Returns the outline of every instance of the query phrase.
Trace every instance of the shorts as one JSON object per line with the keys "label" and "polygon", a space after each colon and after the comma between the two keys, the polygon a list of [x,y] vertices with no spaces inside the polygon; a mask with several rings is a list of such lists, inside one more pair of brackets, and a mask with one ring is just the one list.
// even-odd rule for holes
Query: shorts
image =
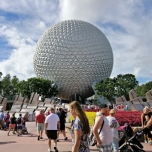
{"label": "shorts", "polygon": [[37,126],[37,131],[43,131],[44,129],[44,123],[38,123]]}
{"label": "shorts", "polygon": [[17,126],[17,130],[22,130],[22,126]]}
{"label": "shorts", "polygon": [[113,146],[113,151],[115,152],[119,151],[119,139],[115,137],[113,137],[112,148]]}
{"label": "shorts", "polygon": [[47,137],[50,139],[56,140],[57,138],[57,130],[47,130],[46,133]]}
{"label": "shorts", "polygon": [[0,120],[0,126],[3,127],[4,125],[4,121],[2,120]]}
{"label": "shorts", "polygon": [[105,145],[97,146],[98,151],[101,152],[113,152],[112,144],[107,144],[109,145]]}
{"label": "shorts", "polygon": [[144,130],[144,134],[145,134],[149,137],[147,138],[152,138],[151,130],[149,128],[145,128]]}
{"label": "shorts", "polygon": [[16,124],[9,124],[9,128],[12,128],[10,129],[15,128]]}
{"label": "shorts", "polygon": [[61,132],[63,130],[65,130],[65,124],[63,123],[60,124],[60,128]]}

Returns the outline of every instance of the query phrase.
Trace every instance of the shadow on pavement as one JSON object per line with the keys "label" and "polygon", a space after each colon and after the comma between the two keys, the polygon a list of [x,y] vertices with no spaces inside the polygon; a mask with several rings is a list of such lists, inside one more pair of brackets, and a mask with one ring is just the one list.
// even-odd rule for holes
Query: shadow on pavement
{"label": "shadow on pavement", "polygon": [[9,141],[5,142],[0,142],[0,144],[5,144],[16,143],[16,141]]}

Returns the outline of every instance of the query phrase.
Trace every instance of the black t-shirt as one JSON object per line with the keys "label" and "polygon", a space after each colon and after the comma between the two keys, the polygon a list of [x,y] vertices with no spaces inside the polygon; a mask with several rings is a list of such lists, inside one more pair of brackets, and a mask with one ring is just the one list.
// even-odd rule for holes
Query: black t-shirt
{"label": "black t-shirt", "polygon": [[15,117],[11,117],[10,120],[11,125],[12,124],[16,124],[16,118]]}
{"label": "black t-shirt", "polygon": [[146,119],[145,118],[146,115],[148,115],[150,119],[152,115],[152,112],[150,112],[146,114],[143,114],[143,125]]}
{"label": "black t-shirt", "polygon": [[61,111],[60,118],[60,123],[65,123],[66,113],[63,111]]}

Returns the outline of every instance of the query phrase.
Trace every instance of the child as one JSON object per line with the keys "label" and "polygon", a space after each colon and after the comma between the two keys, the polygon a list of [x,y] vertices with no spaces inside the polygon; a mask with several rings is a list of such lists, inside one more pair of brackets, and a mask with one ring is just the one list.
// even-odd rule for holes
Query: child
{"label": "child", "polygon": [[22,125],[23,121],[22,114],[19,114],[19,118],[17,120],[17,131],[18,135],[17,136],[23,135],[22,134]]}
{"label": "child", "polygon": [[[147,128],[144,132],[144,141],[145,143],[149,143],[151,146],[152,142],[152,135],[150,131],[150,128]],[[146,115],[145,118],[144,126],[146,126],[146,125],[149,120],[150,119],[148,115]]]}

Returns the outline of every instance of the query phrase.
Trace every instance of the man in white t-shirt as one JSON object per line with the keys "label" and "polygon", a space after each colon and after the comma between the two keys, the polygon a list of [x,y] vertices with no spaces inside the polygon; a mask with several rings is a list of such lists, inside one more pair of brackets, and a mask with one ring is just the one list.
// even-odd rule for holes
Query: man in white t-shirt
{"label": "man in white t-shirt", "polygon": [[[110,129],[109,123],[106,117],[106,115],[108,111],[108,106],[105,104],[101,104],[99,107],[99,113],[97,113],[97,115],[95,119],[95,123],[93,127],[93,133],[97,141],[97,145],[96,145],[99,152],[112,152],[112,142],[113,140],[111,128]],[[102,125],[102,129],[100,133],[99,135],[99,131],[101,127]]]}
{"label": "man in white t-shirt", "polygon": [[119,125],[120,126],[118,122],[114,116],[115,116],[115,110],[113,109],[111,109],[109,113],[109,116],[105,117],[108,119],[110,127],[111,127],[112,132],[113,136],[113,140],[112,144],[113,148],[113,152],[119,152],[119,142],[118,129]]}
{"label": "man in white t-shirt", "polygon": [[57,145],[57,140],[56,142],[57,136],[57,130],[60,129],[60,122],[59,118],[57,114],[55,114],[55,109],[53,108],[51,108],[50,111],[51,112],[50,115],[47,116],[45,122],[45,131],[49,141],[48,140],[48,145],[49,147],[48,152],[51,152],[51,140],[54,140],[54,148],[55,152],[58,152]]}

